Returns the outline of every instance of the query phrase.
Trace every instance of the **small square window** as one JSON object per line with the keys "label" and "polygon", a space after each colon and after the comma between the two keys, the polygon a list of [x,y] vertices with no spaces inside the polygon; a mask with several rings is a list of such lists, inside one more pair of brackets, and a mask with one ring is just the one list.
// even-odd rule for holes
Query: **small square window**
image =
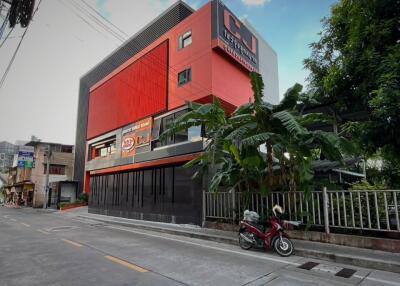
{"label": "small square window", "polygon": [[191,81],[191,68],[190,68],[183,71],[178,74],[178,85],[180,86],[185,84]]}
{"label": "small square window", "polygon": [[191,31],[189,31],[183,34],[183,35],[179,37],[179,49],[185,48],[185,47],[189,46],[192,42],[192,36]]}

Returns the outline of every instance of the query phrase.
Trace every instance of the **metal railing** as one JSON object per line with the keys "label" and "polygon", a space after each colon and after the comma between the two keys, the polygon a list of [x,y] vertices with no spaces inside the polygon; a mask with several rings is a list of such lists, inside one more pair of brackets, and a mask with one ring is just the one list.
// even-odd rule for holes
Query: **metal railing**
{"label": "metal railing", "polygon": [[272,207],[276,204],[281,205],[284,209],[288,220],[300,221],[304,224],[315,226],[324,226],[327,233],[329,233],[329,227],[352,229],[360,229],[367,230],[400,232],[400,190],[354,190],[350,191],[340,190],[336,191],[323,189],[323,191],[313,191],[307,196],[302,192],[273,192],[265,196],[255,192],[249,193],[223,192],[203,192],[203,220],[210,219],[220,219],[230,221],[238,221],[246,208],[258,212],[262,218],[271,215]]}

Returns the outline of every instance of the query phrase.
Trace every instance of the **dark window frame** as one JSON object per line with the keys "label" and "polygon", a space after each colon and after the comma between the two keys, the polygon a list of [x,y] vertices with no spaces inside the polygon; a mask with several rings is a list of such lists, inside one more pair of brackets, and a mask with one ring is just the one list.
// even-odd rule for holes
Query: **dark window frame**
{"label": "dark window frame", "polygon": [[191,45],[193,41],[192,35],[192,31],[190,30],[186,32],[179,36],[178,40],[178,44],[179,50],[183,49]]}
{"label": "dark window frame", "polygon": [[[49,169],[49,175],[65,175],[66,173],[66,166],[64,165],[54,164],[50,164]],[[47,164],[44,164],[44,174],[48,173],[47,172]]]}
{"label": "dark window frame", "polygon": [[178,87],[179,87],[191,82],[192,80],[192,71],[191,67],[188,68],[178,73]]}
{"label": "dark window frame", "polygon": [[[100,140],[89,145],[89,156],[88,161],[95,159],[106,158],[116,153],[117,149],[116,142],[116,136],[112,136],[112,137],[102,140]],[[106,154],[102,156],[102,151]]]}

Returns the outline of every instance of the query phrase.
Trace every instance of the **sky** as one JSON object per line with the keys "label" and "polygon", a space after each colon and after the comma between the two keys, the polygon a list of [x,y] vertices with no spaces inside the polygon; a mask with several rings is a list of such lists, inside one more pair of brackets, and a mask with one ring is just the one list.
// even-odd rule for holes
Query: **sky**
{"label": "sky", "polygon": [[[56,142],[73,145],[75,141],[79,78],[118,47],[122,42],[104,31],[82,8],[87,4],[95,9],[129,36],[133,35],[175,2],[175,0],[83,0],[36,0],[40,5],[29,27],[5,81],[0,90],[0,141],[4,140],[13,143],[17,140],[29,140],[33,135],[47,142]],[[303,69],[302,61],[310,55],[309,44],[319,39],[318,33],[322,28],[320,20],[329,15],[331,5],[337,1],[331,0],[225,0],[224,3],[240,18],[246,18],[273,48],[278,56],[280,98],[287,89],[297,82],[304,85],[308,72]],[[0,77],[3,75],[24,31],[18,26],[13,31],[0,49]],[[196,10],[207,2],[207,0],[184,0]],[[1,44],[9,30],[7,28],[0,42]]]}

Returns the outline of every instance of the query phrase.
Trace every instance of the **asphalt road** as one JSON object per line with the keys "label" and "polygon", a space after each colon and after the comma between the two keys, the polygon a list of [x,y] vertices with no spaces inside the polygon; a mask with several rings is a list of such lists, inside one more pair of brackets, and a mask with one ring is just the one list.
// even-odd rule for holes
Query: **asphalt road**
{"label": "asphalt road", "polygon": [[[17,285],[41,286],[92,285],[229,285],[382,285],[400,286],[400,275],[388,272],[377,271],[294,256],[285,258],[261,251],[244,251],[235,246],[154,232],[106,224],[88,220],[82,220],[58,212],[54,213],[32,209],[13,209],[0,207],[0,286]],[[344,268],[349,268],[356,271],[350,278],[334,276]],[[310,270],[298,268],[303,264],[312,261],[320,264]]]}

